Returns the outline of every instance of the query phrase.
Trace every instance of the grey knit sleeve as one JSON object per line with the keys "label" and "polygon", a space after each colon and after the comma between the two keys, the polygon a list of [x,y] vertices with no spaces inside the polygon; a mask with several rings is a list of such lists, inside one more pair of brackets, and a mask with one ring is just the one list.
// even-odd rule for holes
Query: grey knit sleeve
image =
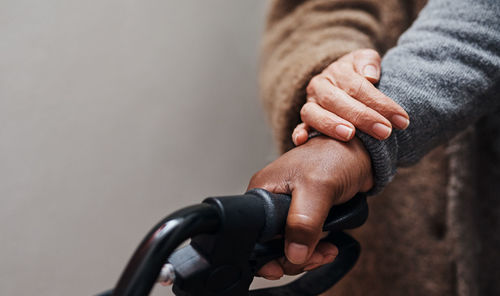
{"label": "grey knit sleeve", "polygon": [[500,104],[500,0],[430,0],[410,29],[401,36],[397,46],[388,52],[382,62],[382,75],[378,88],[401,105],[409,114],[411,123],[407,130],[401,131],[395,130],[389,139],[380,141],[362,133],[357,133],[365,145],[371,157],[375,175],[375,186],[371,192],[376,194],[392,179],[398,166],[407,166],[413,164],[433,148],[444,142],[481,117],[497,110]]}

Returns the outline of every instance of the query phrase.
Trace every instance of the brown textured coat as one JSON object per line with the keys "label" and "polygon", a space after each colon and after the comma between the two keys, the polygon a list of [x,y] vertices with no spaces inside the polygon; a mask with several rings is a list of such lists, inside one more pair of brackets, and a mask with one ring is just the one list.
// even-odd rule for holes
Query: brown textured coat
{"label": "brown textured coat", "polygon": [[[401,169],[394,180],[383,193],[370,199],[371,215],[366,225],[353,233],[363,246],[363,252],[359,262],[352,272],[326,295],[500,295],[499,285],[495,280],[500,278],[498,249],[500,240],[487,229],[500,230],[500,202],[495,197],[500,185],[489,186],[500,174],[489,161],[490,157],[500,159],[492,150],[478,158],[475,151],[494,144],[483,141],[488,137],[476,137],[488,132],[486,123],[461,135],[445,147],[438,147],[414,167]],[[302,0],[272,0],[263,42],[260,81],[263,101],[281,151],[285,151],[293,147],[290,136],[293,129],[300,120],[299,111],[305,100],[305,87],[310,79],[339,57],[353,50],[363,48],[374,48],[382,54],[395,45],[398,38],[411,24],[425,4],[423,0]],[[487,172],[488,177],[478,177],[477,171]],[[478,192],[484,193],[484,199],[478,197]]]}

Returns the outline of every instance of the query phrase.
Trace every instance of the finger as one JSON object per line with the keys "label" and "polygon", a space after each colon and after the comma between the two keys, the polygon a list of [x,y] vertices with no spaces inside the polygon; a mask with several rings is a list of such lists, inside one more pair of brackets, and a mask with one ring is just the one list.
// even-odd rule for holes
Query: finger
{"label": "finger", "polygon": [[402,130],[407,128],[409,125],[409,116],[407,112],[398,104],[390,98],[381,92],[373,85],[369,83],[362,83],[356,95],[358,99],[369,107],[372,108],[389,120],[395,127]]}
{"label": "finger", "polygon": [[330,243],[326,242],[320,242],[316,248],[316,251],[322,254],[323,258],[322,265],[333,262],[333,260],[337,257],[338,253],[338,248],[334,245]]}
{"label": "finger", "polygon": [[[313,253],[307,262],[301,265],[295,265],[292,267],[296,269],[301,267],[301,271],[308,271],[317,268],[322,265],[333,262],[338,254],[338,250],[336,246],[328,242],[324,242],[320,241],[317,245]],[[290,269],[291,263],[287,264],[282,265],[285,274],[292,274],[292,269]]]}
{"label": "finger", "polygon": [[297,125],[292,134],[292,139],[295,145],[298,146],[302,145],[303,144],[308,141],[309,127],[304,123],[299,123],[301,124]]}
{"label": "finger", "polygon": [[[310,189],[305,186],[295,187],[292,193],[292,198],[287,219],[285,234],[285,254],[289,262],[297,265],[304,264],[311,256],[319,240],[324,222],[333,203],[332,196],[315,186],[310,186]],[[307,178],[314,178],[314,176],[307,176]]]}
{"label": "finger", "polygon": [[[303,271],[307,271],[315,269],[323,265],[330,263],[334,261],[338,254],[338,250],[336,246],[330,243],[326,242],[322,242],[320,241],[316,247],[314,252],[308,262],[304,264]],[[283,266],[285,273],[287,272],[286,266]]]}
{"label": "finger", "polygon": [[307,263],[303,268],[303,271],[308,271],[316,268],[322,265],[322,264],[325,259],[322,253],[315,250],[309,259]]}
{"label": "finger", "polygon": [[[399,129],[406,129],[409,124],[409,117],[406,111],[398,104],[390,98],[378,90],[374,85],[365,82],[362,80],[358,82],[359,86],[358,90],[354,92],[349,93],[349,95],[353,96],[361,102],[362,102],[367,106],[375,110],[389,120],[393,125]],[[343,82],[339,82],[340,86]],[[359,79],[363,79],[360,76]]]}
{"label": "finger", "polygon": [[286,263],[282,265],[285,274],[294,274],[291,272],[297,269],[301,269],[300,272],[307,271],[314,269],[326,264],[333,262],[338,254],[338,250],[336,246],[330,243],[326,242],[322,242],[320,241],[317,245],[313,253],[307,262],[301,265],[293,265],[293,268],[290,267],[291,263],[286,264]]}
{"label": "finger", "polygon": [[[314,96],[321,107],[352,123],[357,128],[380,140],[385,139],[391,134],[392,129],[392,125],[385,117],[366,105],[350,96],[340,88],[334,86],[326,79],[322,79],[317,82],[318,87],[315,90]],[[315,126],[303,118],[303,121],[315,128]]]}
{"label": "finger", "polygon": [[361,75],[368,80],[373,84],[378,82],[380,78],[380,68],[381,60],[380,56],[376,50],[370,49],[361,49],[353,52],[353,65],[356,72]]}
{"label": "finger", "polygon": [[302,107],[301,112],[301,117],[304,122],[321,133],[326,135],[332,138],[342,141],[347,141],[351,140],[354,135],[355,128],[350,122],[340,117],[335,114],[324,109],[315,102],[308,102]]}
{"label": "finger", "polygon": [[324,259],[323,255],[320,252],[314,251],[308,260],[302,264],[294,264],[287,260],[282,260],[282,267],[284,271],[284,274],[289,275],[296,275],[302,273],[302,272],[311,270],[320,266],[321,266]]}
{"label": "finger", "polygon": [[253,175],[249,182],[247,187],[247,191],[256,188],[261,188],[274,193],[290,194],[289,181],[289,175],[286,170],[277,170],[273,169],[274,163],[270,163],[264,168]]}
{"label": "finger", "polygon": [[258,272],[257,274],[269,280],[277,280],[281,278],[284,274],[284,271],[280,263],[276,260],[272,260],[264,265]]}
{"label": "finger", "polygon": [[[398,104],[379,90],[372,84],[367,81],[366,79],[344,65],[330,70],[325,75],[326,80],[340,89],[345,91],[349,95],[367,106],[377,112],[390,121],[393,125],[399,129],[404,129],[408,127],[409,123],[409,117],[406,111]],[[320,91],[323,89],[317,86],[314,91]]]}
{"label": "finger", "polygon": [[[284,258],[277,260],[272,261],[272,264],[268,263],[262,267],[258,274],[268,279],[276,279],[282,277],[284,274],[289,275],[294,275],[302,273],[302,272],[314,269],[322,265],[330,263],[335,259],[338,254],[338,250],[336,246],[330,243],[326,242],[319,242],[315,250],[309,259],[304,263],[299,265],[293,264]],[[278,264],[279,268],[275,265]]]}
{"label": "finger", "polygon": [[290,262],[285,258],[286,259],[282,260],[282,266],[285,275],[297,275],[304,272],[304,270],[305,264],[295,265]]}

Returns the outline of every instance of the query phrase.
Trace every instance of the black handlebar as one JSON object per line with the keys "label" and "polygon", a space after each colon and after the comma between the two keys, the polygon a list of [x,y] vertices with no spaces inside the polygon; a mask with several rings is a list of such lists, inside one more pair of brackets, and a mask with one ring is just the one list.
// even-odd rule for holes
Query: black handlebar
{"label": "black handlebar", "polygon": [[[348,235],[339,231],[359,227],[366,221],[368,214],[368,208],[365,195],[359,194],[344,204],[332,207],[323,227],[323,231],[330,231],[329,235],[321,240],[337,246],[339,253],[335,260],[331,263],[310,271],[298,279],[286,285],[282,286],[250,291],[249,296],[271,296],[292,295],[313,296],[321,294],[330,288],[344,276],[354,265],[360,253],[360,244]],[[274,194],[261,189],[254,189],[247,193],[261,197],[265,201],[266,223],[260,238],[263,242],[283,233],[291,199],[289,195]],[[258,243],[255,249],[257,261],[257,270],[271,260],[284,256],[284,239],[276,239],[264,243]]]}
{"label": "black handlebar", "polygon": [[[291,198],[287,195],[273,194],[262,189],[254,189],[244,195],[208,198],[201,204],[180,210],[165,218],[153,228],[143,240],[128,263],[114,290],[100,295],[135,296],[148,295],[154,285],[165,262],[172,264],[175,270],[174,293],[178,296],[267,296],[296,295],[309,296],[318,295],[333,286],[355,263],[359,256],[360,248],[357,242],[341,230],[354,228],[363,224],[367,220],[368,208],[365,196],[359,194],[346,203],[332,208],[322,229],[331,233],[322,240],[335,244],[339,250],[339,254],[333,262],[308,272],[297,280],[284,286],[248,291],[255,274],[264,264],[274,259],[284,256],[284,243],[282,238],[274,239],[278,235],[283,234]],[[191,244],[174,252],[181,243],[191,237]]]}

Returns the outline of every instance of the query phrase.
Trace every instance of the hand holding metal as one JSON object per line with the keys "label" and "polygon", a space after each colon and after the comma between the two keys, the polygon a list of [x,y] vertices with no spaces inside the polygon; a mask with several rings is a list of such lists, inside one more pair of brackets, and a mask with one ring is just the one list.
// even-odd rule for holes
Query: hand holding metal
{"label": "hand holding metal", "polygon": [[[321,241],[327,241],[336,245],[340,253],[333,262],[308,272],[293,282],[283,286],[249,291],[250,285],[257,271],[267,262],[284,256],[284,244],[282,236],[290,203],[290,196],[271,193],[262,189],[254,189],[244,195],[207,198],[202,204],[185,208],[170,215],[157,224],[144,239],[130,260],[115,288],[107,295],[132,296],[148,295],[161,274],[163,280],[173,281],[173,290],[176,296],[267,296],[294,295],[309,296],[318,295],[330,288],[350,270],[359,256],[360,247],[357,241],[341,231],[361,226],[367,220],[368,208],[365,195],[359,194],[346,203],[332,208],[322,230],[331,232]],[[175,249],[187,239],[191,239],[190,244],[180,249]],[[165,262],[169,263],[164,269]]]}

